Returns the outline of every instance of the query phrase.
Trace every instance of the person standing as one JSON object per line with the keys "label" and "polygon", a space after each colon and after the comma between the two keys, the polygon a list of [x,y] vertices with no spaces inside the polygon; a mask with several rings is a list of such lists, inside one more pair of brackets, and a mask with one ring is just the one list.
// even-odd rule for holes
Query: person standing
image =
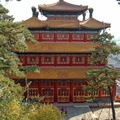
{"label": "person standing", "polygon": [[65,113],[64,112],[64,107],[62,107],[61,110],[61,114]]}
{"label": "person standing", "polygon": [[67,108],[65,106],[65,111],[64,109],[66,116],[67,114]]}

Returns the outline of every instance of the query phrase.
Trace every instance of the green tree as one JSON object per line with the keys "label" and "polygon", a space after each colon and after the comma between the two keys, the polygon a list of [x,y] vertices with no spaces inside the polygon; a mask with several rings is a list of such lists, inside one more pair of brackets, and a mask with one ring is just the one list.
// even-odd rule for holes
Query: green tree
{"label": "green tree", "polygon": [[[39,68],[38,66],[30,66],[20,67],[21,65],[16,53],[13,51],[22,52],[23,52],[28,49],[27,48],[25,41],[26,40],[29,42],[35,43],[36,42],[33,38],[30,32],[27,28],[19,23],[15,22],[13,22],[13,20],[12,16],[7,15],[8,12],[10,12],[6,9],[0,4],[0,120],[29,120],[33,119],[34,120],[40,120],[39,117],[43,120],[46,118],[46,120],[63,120],[63,116],[61,115],[59,110],[54,106],[48,105],[42,105],[42,106],[36,103],[26,103],[28,102],[23,103],[22,101],[24,96],[23,95],[25,91],[25,88],[22,88],[19,84],[15,84],[13,80],[6,76],[9,75],[24,76],[25,78],[26,74],[24,74],[28,71],[33,71],[38,72]],[[42,99],[42,98],[38,96],[39,100]]]}
{"label": "green tree", "polygon": [[[113,40],[112,42],[113,36],[107,32],[103,31],[103,33],[102,33],[96,37],[90,39],[95,43],[96,43],[100,44],[92,51],[90,52],[92,52],[92,56],[90,62],[91,60],[91,64],[95,65],[100,62],[104,64],[104,67],[100,69],[94,69],[89,71],[86,75],[87,75],[87,79],[89,86],[86,87],[86,89],[90,96],[88,98],[93,100],[94,98],[95,100],[95,91],[99,90],[104,91],[108,91],[110,95],[110,99],[112,99],[112,96],[113,98],[111,91],[113,85],[114,87],[115,83],[115,79],[119,77],[120,76],[120,72],[118,70],[112,69],[107,67],[108,59],[107,57],[111,54],[117,55],[116,54],[120,53],[120,48],[116,47],[116,44]],[[113,109],[113,115],[114,113],[113,117],[115,120],[115,113]],[[113,99],[111,102],[113,108]]]}

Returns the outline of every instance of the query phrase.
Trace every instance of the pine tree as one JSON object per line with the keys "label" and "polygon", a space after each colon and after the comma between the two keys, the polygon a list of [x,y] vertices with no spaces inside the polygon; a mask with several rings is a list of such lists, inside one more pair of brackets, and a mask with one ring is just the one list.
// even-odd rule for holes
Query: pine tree
{"label": "pine tree", "polygon": [[[44,118],[47,120],[64,120],[63,115],[61,115],[61,113],[57,108],[57,107],[52,105],[48,105],[38,106],[38,103],[23,103],[22,101],[24,96],[23,95],[25,91],[26,90],[19,85],[20,84],[15,84],[13,80],[8,77],[7,76],[7,75],[26,76],[25,72],[33,71],[37,72],[39,71],[39,67],[35,65],[31,66],[27,66],[21,67],[20,68],[21,64],[15,51],[19,52],[23,52],[28,49],[27,48],[25,41],[34,43],[36,42],[33,38],[30,32],[27,28],[19,23],[15,22],[13,22],[14,18],[13,20],[12,16],[7,15],[8,12],[10,12],[6,9],[0,4],[0,120],[32,120],[30,119],[39,120],[43,120]],[[39,100],[43,98],[39,97],[38,97]],[[26,80],[27,82],[27,77]]]}
{"label": "pine tree", "polygon": [[[105,31],[102,32],[104,33],[102,33],[96,37],[90,39],[95,43],[96,43],[100,44],[92,51],[90,52],[92,53],[91,60],[90,59],[91,63],[91,64],[95,65],[99,62],[104,64],[104,67],[100,69],[95,69],[91,70],[86,74],[87,78],[87,79],[89,86],[86,87],[86,89],[88,93],[90,96],[88,98],[93,100],[94,98],[95,100],[95,91],[101,90],[102,91],[108,91],[110,95],[110,101],[113,97],[111,92],[112,86],[116,85],[115,84],[115,79],[119,77],[120,76],[120,72],[119,71],[114,69],[108,68],[107,63],[108,65],[108,58],[107,58],[110,54],[117,55],[119,52],[120,54],[120,48],[116,47],[116,44],[113,40],[112,42],[113,37],[112,35]],[[114,117],[113,117],[115,120],[115,111],[113,110]],[[111,101],[112,103],[112,108],[113,106],[113,100]]]}

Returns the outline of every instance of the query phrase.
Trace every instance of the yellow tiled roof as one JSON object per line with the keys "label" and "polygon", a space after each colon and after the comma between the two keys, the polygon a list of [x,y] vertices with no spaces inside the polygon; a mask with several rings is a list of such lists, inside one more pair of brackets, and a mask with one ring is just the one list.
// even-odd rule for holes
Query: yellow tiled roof
{"label": "yellow tiled roof", "polygon": [[84,21],[74,20],[48,20],[42,21],[35,17],[32,17],[26,20],[21,22],[21,24],[22,24],[29,28],[40,28],[44,27],[51,28],[80,28],[80,27],[92,29],[101,29],[105,28],[110,27],[110,24],[101,22],[93,18],[90,18]]}
{"label": "yellow tiled roof", "polygon": [[110,27],[110,24],[102,22],[99,21],[93,18],[90,18],[84,21],[80,22],[80,26],[85,28],[94,29],[101,29],[105,28]]}
{"label": "yellow tiled roof", "polygon": [[26,20],[21,22],[21,24],[22,24],[29,28],[39,28],[47,26],[48,25],[44,22],[35,17],[32,17]]}
{"label": "yellow tiled roof", "polygon": [[50,28],[79,28],[79,21],[77,20],[47,20],[47,27]]}
{"label": "yellow tiled roof", "polygon": [[27,53],[31,52],[38,53],[90,53],[91,50],[94,50],[94,47],[98,46],[98,44],[91,42],[71,42],[73,43],[69,42],[43,42],[32,44],[34,43],[29,43],[27,42],[28,47],[28,51],[26,51]]}
{"label": "yellow tiled roof", "polygon": [[[87,72],[91,69],[98,69],[101,67],[95,68],[78,68],[66,67],[68,68],[64,67],[66,68],[60,67],[45,68],[47,67],[43,68],[41,68],[40,73],[31,72],[27,72],[27,79],[85,79],[86,77],[86,72]],[[21,77],[22,78],[14,76],[9,76],[13,79],[25,79]]]}
{"label": "yellow tiled roof", "polygon": [[64,1],[62,1],[55,3],[51,4],[47,4],[41,5],[38,6],[39,9],[50,11],[81,11],[89,9],[88,8],[88,6],[76,5],[68,3]]}

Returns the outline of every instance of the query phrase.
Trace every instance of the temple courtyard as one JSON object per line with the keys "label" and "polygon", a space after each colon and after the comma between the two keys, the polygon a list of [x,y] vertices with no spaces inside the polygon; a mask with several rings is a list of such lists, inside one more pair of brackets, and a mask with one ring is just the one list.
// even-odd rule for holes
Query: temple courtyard
{"label": "temple courtyard", "polygon": [[[53,104],[56,105],[61,111],[61,108],[64,108],[65,109],[66,107],[67,115],[65,116],[65,120],[112,120],[112,111],[110,107],[110,103],[64,103],[62,104],[56,103]],[[116,120],[120,120],[120,104],[119,102],[115,102],[114,105],[115,106]]]}

